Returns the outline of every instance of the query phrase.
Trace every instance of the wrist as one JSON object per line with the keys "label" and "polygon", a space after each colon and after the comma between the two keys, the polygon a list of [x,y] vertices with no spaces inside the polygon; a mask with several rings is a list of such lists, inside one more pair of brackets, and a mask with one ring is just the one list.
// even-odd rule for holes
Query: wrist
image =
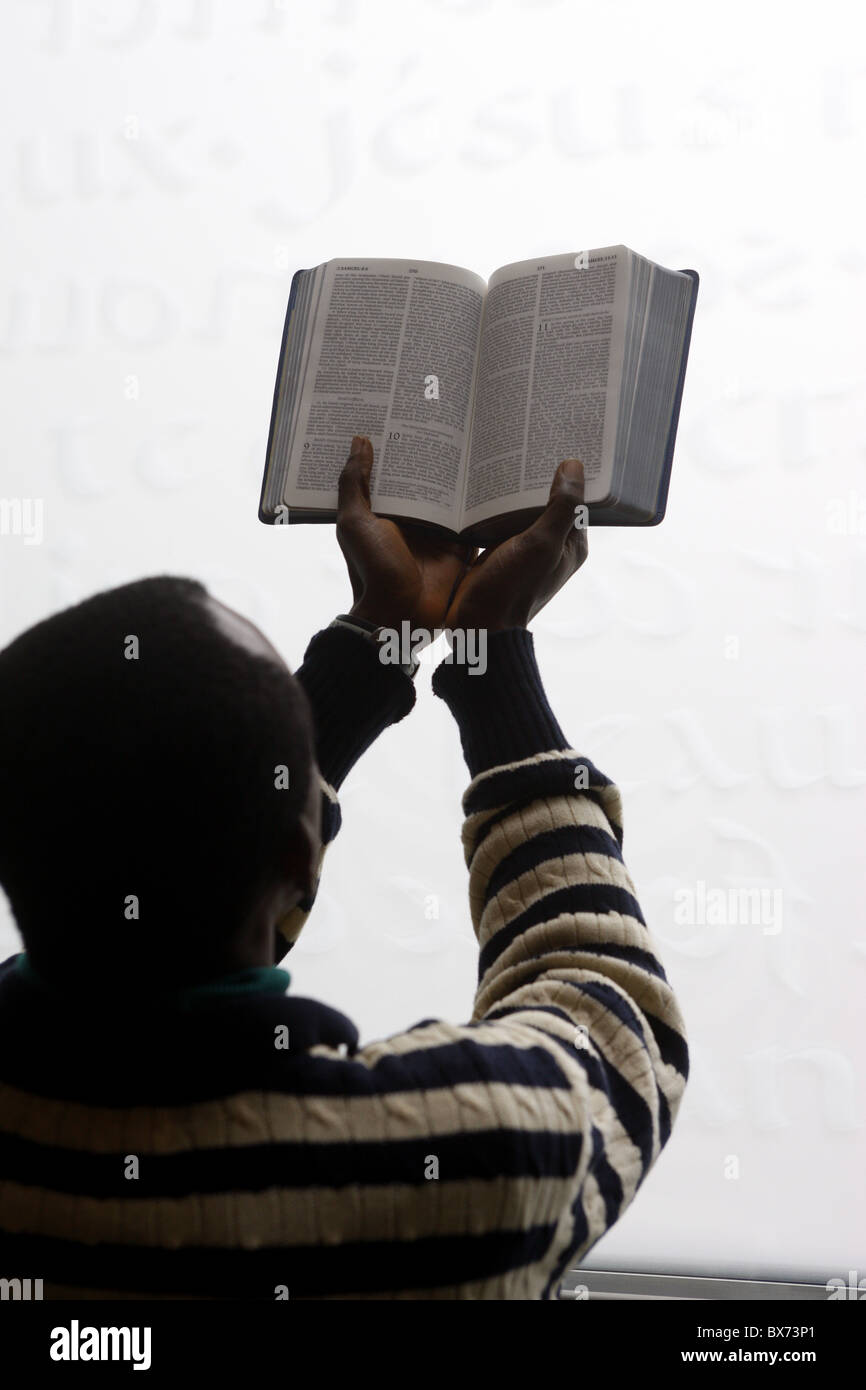
{"label": "wrist", "polygon": [[383,627],[400,630],[401,622],[407,620],[405,616],[402,620],[388,613],[385,604],[371,604],[362,600],[354,604],[348,611],[348,617],[369,625],[371,630]]}
{"label": "wrist", "polygon": [[529,760],[543,752],[567,749],[568,744],[546,699],[535,659],[532,633],[516,627],[509,630],[501,630],[492,636],[484,651],[484,669],[474,669],[466,663],[457,664],[447,659],[437,667],[432,680],[432,691],[447,703],[458,722],[464,754],[472,777],[495,766]]}
{"label": "wrist", "polygon": [[[417,673],[419,664],[411,649],[404,651],[402,645],[395,655],[389,647],[383,646],[383,635],[393,633],[394,629],[365,616],[363,612],[354,607],[348,614],[338,614],[330,627],[352,628],[363,640],[376,648],[379,661],[384,666],[396,666],[412,680]],[[399,645],[404,635],[400,627],[396,629]]]}
{"label": "wrist", "polygon": [[526,629],[526,621],[513,615],[499,614],[492,616],[486,616],[482,612],[474,613],[470,610],[464,611],[445,625],[456,631],[484,631],[489,634],[514,629]]}
{"label": "wrist", "polygon": [[363,611],[359,605],[354,605],[344,614],[342,613],[337,615],[338,618],[347,618],[357,622],[367,627],[371,631],[377,629],[381,624],[370,615],[367,611]]}
{"label": "wrist", "polygon": [[405,717],[415,703],[415,690],[412,682],[402,679],[382,666],[373,642],[358,631],[349,634],[345,628],[329,626],[316,633],[309,643],[296,676],[306,693],[312,707],[316,734],[316,760],[323,777],[336,791],[362,753],[385,728]]}

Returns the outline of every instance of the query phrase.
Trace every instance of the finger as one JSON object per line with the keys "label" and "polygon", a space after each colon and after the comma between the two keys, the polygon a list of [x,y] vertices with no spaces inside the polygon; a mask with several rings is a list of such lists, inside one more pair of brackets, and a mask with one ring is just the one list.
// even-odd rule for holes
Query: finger
{"label": "finger", "polygon": [[561,546],[571,539],[577,517],[576,507],[583,505],[584,491],[584,470],[580,459],[568,459],[560,463],[553,478],[548,502],[543,512],[524,534],[543,538],[546,543]]}
{"label": "finger", "polygon": [[444,610],[446,614],[449,610],[454,600],[456,594],[462,583],[467,571],[464,569],[456,575],[444,605]]}
{"label": "finger", "polygon": [[369,485],[373,462],[373,450],[371,441],[365,436],[353,436],[350,454],[341,472],[338,484],[338,517],[341,521],[371,513]]}
{"label": "finger", "polygon": [[451,604],[458,589],[467,575],[475,568],[479,560],[479,549],[474,546],[470,546],[462,557],[462,562],[459,570],[455,576],[446,606],[446,610]]}

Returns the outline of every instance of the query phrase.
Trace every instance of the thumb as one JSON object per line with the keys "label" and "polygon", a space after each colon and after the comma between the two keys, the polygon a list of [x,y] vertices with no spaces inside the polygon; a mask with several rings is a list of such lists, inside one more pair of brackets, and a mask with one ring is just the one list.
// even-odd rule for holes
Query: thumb
{"label": "thumb", "polygon": [[551,485],[548,502],[543,512],[529,530],[541,534],[550,542],[563,544],[568,537],[574,525],[576,507],[584,501],[584,470],[581,461],[575,458],[562,461],[556,471]]}
{"label": "thumb", "polygon": [[351,451],[340,475],[338,486],[338,512],[345,516],[362,513],[370,511],[370,480],[373,463],[373,447],[368,437],[354,435],[352,441]]}

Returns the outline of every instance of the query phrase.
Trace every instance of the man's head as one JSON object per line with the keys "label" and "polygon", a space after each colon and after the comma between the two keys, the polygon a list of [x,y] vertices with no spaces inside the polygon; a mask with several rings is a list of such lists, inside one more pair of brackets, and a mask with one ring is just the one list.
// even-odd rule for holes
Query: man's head
{"label": "man's head", "polygon": [[135,989],[166,989],[273,960],[275,924],[311,889],[321,846],[319,793],[311,714],[304,691],[262,633],[192,580],[160,577],[103,592],[32,627],[0,653],[0,877],[34,968],[56,982],[122,978]]}

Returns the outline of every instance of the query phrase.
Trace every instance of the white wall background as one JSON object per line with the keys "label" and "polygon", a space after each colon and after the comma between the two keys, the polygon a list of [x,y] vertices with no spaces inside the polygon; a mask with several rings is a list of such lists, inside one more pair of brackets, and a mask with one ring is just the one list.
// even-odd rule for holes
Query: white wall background
{"label": "white wall background", "polygon": [[[278,349],[291,273],[335,256],[414,256],[463,264],[486,275],[508,260],[622,242],[668,266],[695,266],[702,278],[668,514],[660,530],[594,532],[587,567],[533,624],[541,673],[567,736],[624,789],[626,859],[689,1024],[694,1070],[674,1138],[627,1217],[593,1251],[592,1265],[828,1278],[866,1272],[862,997],[866,967],[862,858],[866,742],[861,717],[866,605],[863,172],[866,71],[848,29],[849,5],[730,4],[709,12],[680,3],[326,3],[223,0],[16,0],[0,14],[2,215],[0,496],[44,499],[44,543],[0,536],[0,642],[86,594],[157,571],[194,575],[261,625],[295,666],[310,635],[350,602],[333,528],[265,529],[255,518]],[[344,830],[331,852],[317,910],[292,958],[293,988],[345,1010],[369,1040],[432,1015],[468,1017],[476,969],[458,827],[466,775],[450,715],[429,693],[430,664],[420,671],[418,709],[369,753],[344,786]],[[677,925],[674,892],[760,886],[782,894],[782,927]],[[3,955],[20,947],[9,913],[0,920]],[[424,915],[429,894],[438,895],[439,920]]]}

